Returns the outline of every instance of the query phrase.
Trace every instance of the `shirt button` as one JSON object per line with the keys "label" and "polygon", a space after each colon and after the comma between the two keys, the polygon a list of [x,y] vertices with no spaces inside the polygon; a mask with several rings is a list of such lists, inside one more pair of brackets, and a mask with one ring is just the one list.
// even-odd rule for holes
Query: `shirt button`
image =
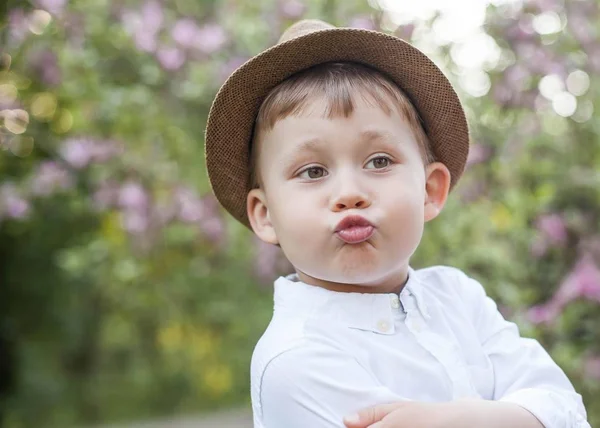
{"label": "shirt button", "polygon": [[390,324],[385,320],[380,320],[377,324],[378,330],[385,333],[385,332],[389,331],[390,327]]}
{"label": "shirt button", "polygon": [[391,307],[395,309],[399,308],[400,306],[400,302],[398,297],[397,296],[393,296],[391,299]]}

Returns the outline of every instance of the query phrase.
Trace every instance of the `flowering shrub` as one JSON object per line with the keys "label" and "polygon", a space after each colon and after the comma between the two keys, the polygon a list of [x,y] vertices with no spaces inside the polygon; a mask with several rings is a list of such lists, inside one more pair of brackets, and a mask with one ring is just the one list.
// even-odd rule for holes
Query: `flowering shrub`
{"label": "flowering shrub", "polygon": [[482,19],[472,35],[465,32],[466,25],[451,27],[452,9],[410,20],[396,9],[401,2],[379,0],[377,11],[360,2],[283,0],[258,6],[252,2],[207,0],[202,2],[36,0],[29,3],[9,0],[2,22],[0,57],[0,384],[0,421],[9,427],[69,425],[211,409],[248,402],[250,354],[271,315],[271,280],[290,269],[277,248],[262,244],[222,212],[211,195],[203,166],[203,132],[212,97],[225,78],[249,57],[272,43],[292,20],[318,16],[340,25],[383,29],[413,41],[447,71],[467,105],[473,138],[467,171],[440,218],[430,224],[414,261],[415,267],[440,263],[458,266],[481,281],[506,316],[519,324],[523,334],[536,336],[571,377],[587,403],[592,425],[600,423],[600,314],[600,236],[598,230],[600,206],[598,123],[592,112],[600,95],[596,77],[600,71],[598,3],[594,0],[498,0],[476,12],[458,18]]}

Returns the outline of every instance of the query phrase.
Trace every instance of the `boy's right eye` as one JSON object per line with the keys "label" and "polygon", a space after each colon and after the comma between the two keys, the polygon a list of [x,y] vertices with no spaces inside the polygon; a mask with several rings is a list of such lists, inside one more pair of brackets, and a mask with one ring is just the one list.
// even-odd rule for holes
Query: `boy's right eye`
{"label": "boy's right eye", "polygon": [[327,173],[324,168],[316,166],[314,166],[306,169],[302,171],[299,175],[299,177],[303,178],[314,179],[318,179],[323,177],[327,175]]}

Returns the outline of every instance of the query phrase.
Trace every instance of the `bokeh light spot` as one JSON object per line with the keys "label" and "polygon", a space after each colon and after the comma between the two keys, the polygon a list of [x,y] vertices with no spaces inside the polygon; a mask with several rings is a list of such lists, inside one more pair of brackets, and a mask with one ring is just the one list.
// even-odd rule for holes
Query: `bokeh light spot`
{"label": "bokeh light spot", "polygon": [[575,113],[571,117],[575,122],[582,123],[586,122],[591,119],[594,111],[594,106],[591,100],[586,100],[578,103],[578,107]]}
{"label": "bokeh light spot", "polygon": [[53,17],[47,11],[38,9],[31,12],[28,23],[29,29],[33,34],[39,35],[43,34],[43,33],[50,23]]}
{"label": "bokeh light spot", "polygon": [[31,112],[34,117],[39,120],[44,121],[48,121],[52,119],[56,111],[57,107],[57,100],[53,93],[44,92],[35,95],[32,100],[31,107]]}
{"label": "bokeh light spot", "polygon": [[561,31],[562,27],[561,18],[557,13],[552,11],[548,11],[538,15],[534,17],[532,24],[535,31],[539,34],[544,35],[556,33]]}
{"label": "bokeh light spot", "polygon": [[474,69],[479,69],[483,68],[489,70],[495,68],[500,60],[501,50],[493,38],[482,31],[478,31],[467,40],[461,43],[454,44],[451,49],[450,53],[452,58],[460,67]]}
{"label": "bokeh light spot", "polygon": [[590,84],[590,80],[589,75],[585,72],[581,70],[577,70],[570,73],[566,81],[567,88],[569,92],[576,96],[580,96],[585,94],[589,88]]}
{"label": "bokeh light spot", "polygon": [[577,107],[577,100],[574,95],[568,92],[562,92],[554,96],[552,100],[552,105],[555,112],[561,116],[566,117],[572,116],[575,112]]}
{"label": "bokeh light spot", "polygon": [[52,123],[51,127],[52,131],[58,134],[63,134],[68,132],[72,128],[74,121],[73,116],[68,109],[61,109],[55,117],[55,119]]}
{"label": "bokeh light spot", "polygon": [[10,104],[14,102],[17,98],[18,92],[17,88],[11,83],[6,83],[4,84],[0,84],[0,101]]}
{"label": "bokeh light spot", "polygon": [[18,136],[10,140],[9,144],[9,148],[12,153],[16,156],[21,157],[25,157],[31,154],[33,150],[34,144],[34,139],[30,136]]}
{"label": "bokeh light spot", "polygon": [[29,114],[25,110],[19,109],[13,110],[4,110],[0,112],[0,117],[3,117],[4,121],[4,127],[9,131],[14,134],[21,134],[25,132],[29,123]]}
{"label": "bokeh light spot", "polygon": [[542,96],[549,100],[553,100],[556,95],[563,92],[565,88],[563,80],[557,75],[545,75],[540,81],[538,87],[540,92]]}
{"label": "bokeh light spot", "polygon": [[461,87],[469,94],[474,97],[481,97],[486,95],[489,91],[491,87],[491,81],[488,74],[484,71],[474,70],[466,73],[460,76],[459,82]]}

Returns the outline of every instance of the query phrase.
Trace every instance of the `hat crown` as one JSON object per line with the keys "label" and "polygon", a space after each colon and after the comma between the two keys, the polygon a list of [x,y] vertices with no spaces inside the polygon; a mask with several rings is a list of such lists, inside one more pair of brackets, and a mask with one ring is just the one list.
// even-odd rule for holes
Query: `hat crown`
{"label": "hat crown", "polygon": [[332,29],[337,28],[332,25],[321,20],[313,19],[306,19],[297,22],[290,26],[281,36],[277,44],[282,43],[300,36],[304,36],[305,35],[316,31],[328,29]]}

